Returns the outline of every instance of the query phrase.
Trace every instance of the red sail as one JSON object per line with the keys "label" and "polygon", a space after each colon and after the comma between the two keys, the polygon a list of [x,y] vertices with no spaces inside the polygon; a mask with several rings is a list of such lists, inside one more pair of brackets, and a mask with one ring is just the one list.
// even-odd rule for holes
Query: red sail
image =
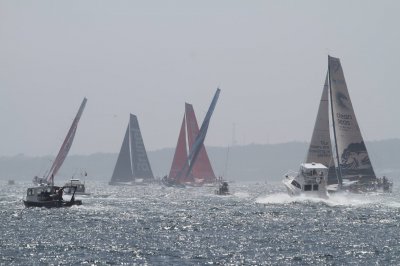
{"label": "red sail", "polygon": [[188,139],[188,144],[189,152],[191,152],[195,141],[195,139],[199,132],[199,129],[195,115],[194,110],[192,105],[188,103],[185,103],[185,107],[186,123]]}
{"label": "red sail", "polygon": [[85,97],[81,104],[77,114],[74,120],[61,147],[57,156],[52,165],[47,177],[47,181],[50,183],[54,183],[54,178],[62,165],[72,145],[79,121],[86,104],[87,100]]}
{"label": "red sail", "polygon": [[[203,180],[207,183],[213,182],[216,178],[214,173],[208,156],[205,147],[203,143],[202,145],[199,154],[192,169],[192,177],[198,179]],[[194,112],[193,105],[186,103],[185,106],[186,120],[188,139],[189,151],[191,151],[196,138],[199,133],[199,129],[196,117]]]}
{"label": "red sail", "polygon": [[[186,141],[185,121],[185,117],[184,115],[181,128],[173,160],[170,172],[169,174],[169,178],[174,180],[177,181],[178,176],[180,176],[181,172],[184,167],[187,160],[188,154],[187,156]],[[179,180],[182,181],[186,181],[184,180]]]}

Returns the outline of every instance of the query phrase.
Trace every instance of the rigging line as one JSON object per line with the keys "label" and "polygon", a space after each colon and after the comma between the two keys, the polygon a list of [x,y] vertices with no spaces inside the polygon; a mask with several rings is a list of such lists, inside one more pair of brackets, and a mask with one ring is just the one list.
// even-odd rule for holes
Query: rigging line
{"label": "rigging line", "polygon": [[227,150],[225,164],[223,175],[224,176],[222,177],[227,176],[228,163],[229,159],[230,146],[228,144]]}
{"label": "rigging line", "polygon": [[46,157],[48,156],[43,156],[42,159],[39,160],[43,161],[40,163],[40,168],[36,175],[37,176],[41,176],[41,174],[44,170],[43,178],[44,177],[46,176],[49,169],[50,168],[49,165],[51,166],[52,162],[53,164],[53,159],[47,158]]}

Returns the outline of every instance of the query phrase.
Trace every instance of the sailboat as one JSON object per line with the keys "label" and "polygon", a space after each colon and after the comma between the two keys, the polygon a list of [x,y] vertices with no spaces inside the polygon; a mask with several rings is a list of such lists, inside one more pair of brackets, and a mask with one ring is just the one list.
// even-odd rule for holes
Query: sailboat
{"label": "sailboat", "polygon": [[112,176],[111,180],[108,184],[112,185],[126,185],[145,184],[153,182],[154,178],[143,141],[137,117],[131,113],[125,135]]}
{"label": "sailboat", "polygon": [[23,202],[26,207],[66,207],[74,205],[80,205],[83,203],[79,200],[75,200],[74,195],[75,195],[76,187],[70,201],[64,201],[62,196],[63,194],[64,187],[54,186],[54,179],[65,160],[72,145],[80,118],[86,105],[87,100],[85,97],[82,102],[64,141],[53,163],[44,180],[46,180],[46,183],[41,183],[40,186],[29,188],[27,190],[26,198]]}
{"label": "sailboat", "polygon": [[209,183],[215,182],[216,178],[209,159],[204,143],[210,120],[220,93],[220,89],[218,88],[214,96],[202,125],[200,129],[199,129],[193,107],[190,103],[185,103],[185,111],[182,122],[179,137],[169,175],[163,178],[163,183],[168,186],[178,186],[191,185],[198,186]]}
{"label": "sailboat", "polygon": [[[325,81],[312,137],[308,151],[305,163],[301,165],[299,173],[286,174],[283,182],[290,195],[298,195],[303,193],[310,194],[326,195],[329,192],[334,192],[338,190],[346,190],[354,192],[364,192],[381,190],[386,192],[391,191],[392,183],[385,178],[379,178],[376,176],[365,145],[355,114],[350,98],[341,64],[339,59],[334,57],[328,56],[328,70]],[[315,169],[317,174],[310,179],[308,168],[312,167],[317,165],[322,169]],[[333,145],[331,139],[330,120],[331,117],[333,140]],[[318,175],[321,171],[323,176]],[[335,160],[333,150],[335,151]]]}

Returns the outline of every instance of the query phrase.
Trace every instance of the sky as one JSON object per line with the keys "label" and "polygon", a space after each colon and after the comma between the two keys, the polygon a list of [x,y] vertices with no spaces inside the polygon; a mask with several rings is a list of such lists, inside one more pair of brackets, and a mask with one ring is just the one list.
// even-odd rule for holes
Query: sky
{"label": "sky", "polygon": [[116,1],[78,0],[58,1],[0,0],[0,156],[13,156],[19,154],[34,156],[56,155],[83,98],[89,98],[69,154],[115,153],[119,151],[127,125],[130,113],[137,115],[147,151],[175,147],[186,102],[193,104],[200,125],[217,87],[222,90],[210,124],[205,144],[211,146],[245,145],[250,143],[267,144],[310,140],[315,120],[327,68],[327,54],[340,58],[351,98],[363,136],[367,141],[400,138],[399,108],[400,32],[399,1],[290,1],[180,0]]}

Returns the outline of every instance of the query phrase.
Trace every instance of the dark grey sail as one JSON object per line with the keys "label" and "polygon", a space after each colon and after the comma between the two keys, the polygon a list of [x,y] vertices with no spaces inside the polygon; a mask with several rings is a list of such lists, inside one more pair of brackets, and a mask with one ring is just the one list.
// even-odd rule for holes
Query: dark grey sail
{"label": "dark grey sail", "polygon": [[335,169],[335,163],[333,158],[331,140],[330,136],[329,117],[329,106],[328,83],[328,73],[325,80],[325,81],[315,124],[311,140],[306,159],[305,163],[320,163],[324,165],[328,168],[328,185],[333,184],[337,184],[338,180]]}
{"label": "dark grey sail", "polygon": [[129,142],[129,123],[128,125],[122,145],[119,153],[117,161],[115,166],[110,184],[120,182],[130,182],[134,180],[131,160]]}
{"label": "dark grey sail", "polygon": [[338,160],[338,174],[340,179],[354,180],[358,180],[362,182],[368,182],[376,180],[375,174],[363,139],[361,133],[350,98],[340,61],[338,58],[331,57],[329,56],[328,60],[329,82],[331,95],[332,113]]}
{"label": "dark grey sail", "polygon": [[129,122],[121,148],[114,170],[111,180],[110,185],[120,184],[133,182],[140,179],[147,181],[153,180],[154,177],[152,172],[145,148],[139,126],[137,118],[135,115],[130,114],[130,118]]}
{"label": "dark grey sail", "polygon": [[142,137],[138,121],[136,116],[131,114],[130,117],[130,132],[131,150],[132,164],[133,174],[136,179],[141,178],[139,179],[152,180],[154,177],[150,165],[147,154]]}

